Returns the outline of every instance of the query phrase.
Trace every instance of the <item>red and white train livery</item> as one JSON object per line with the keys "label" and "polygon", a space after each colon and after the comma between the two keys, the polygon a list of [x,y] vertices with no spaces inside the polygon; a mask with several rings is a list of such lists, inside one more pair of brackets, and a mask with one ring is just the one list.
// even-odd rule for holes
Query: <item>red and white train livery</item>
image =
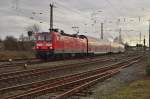
{"label": "red and white train livery", "polygon": [[61,32],[53,31],[52,32],[48,32],[36,33],[35,36],[35,48],[37,57],[43,59],[58,57],[78,56],[92,55],[97,54],[113,52],[114,53],[120,52],[124,52],[124,45],[116,42],[110,42],[106,40],[100,40],[92,37],[81,35],[73,35],[67,34],[62,31]]}

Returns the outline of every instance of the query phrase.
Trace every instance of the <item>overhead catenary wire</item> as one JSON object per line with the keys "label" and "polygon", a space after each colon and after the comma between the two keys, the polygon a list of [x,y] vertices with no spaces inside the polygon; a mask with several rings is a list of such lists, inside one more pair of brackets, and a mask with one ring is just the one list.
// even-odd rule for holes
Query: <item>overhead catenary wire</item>
{"label": "overhead catenary wire", "polygon": [[[106,0],[106,1],[112,7],[112,9],[114,9],[114,12],[116,12],[122,16],[124,15],[122,13],[120,13],[120,11],[116,8],[116,6],[114,7],[112,4],[109,0]],[[137,19],[139,19],[139,22],[141,22],[141,17],[139,16],[136,17]],[[124,22],[125,22],[125,18],[124,18]],[[125,34],[127,34],[126,31]],[[135,17],[134,18],[135,18]],[[119,21],[120,21],[120,20]]]}
{"label": "overhead catenary wire", "polygon": [[[119,25],[119,27],[122,26],[120,27],[125,28],[127,26],[135,26],[133,25],[137,23],[138,22],[142,22],[139,25],[143,22],[144,18],[147,18],[142,16],[139,17],[139,14],[137,17],[136,15],[132,17],[133,16],[124,16],[124,11],[123,13],[122,10],[118,9],[121,7],[115,6],[114,5],[110,0],[106,0],[107,4],[104,5],[108,8],[109,5],[111,9],[112,10],[107,13],[107,11],[103,11],[102,13],[106,13],[105,17],[104,16],[104,21],[107,18],[107,22],[105,23],[107,27],[107,23],[108,24],[111,26],[112,23],[112,27],[115,23],[115,21],[118,21],[119,23],[118,27]],[[61,12],[61,9],[67,10],[68,12],[77,14],[78,15],[79,15],[84,18],[88,20],[90,20],[90,17],[86,15],[80,11],[74,8],[70,8],[64,5],[67,4],[62,2],[62,1],[57,0],[56,3],[56,10],[60,12]],[[32,16],[32,12],[29,12],[25,11],[23,8],[19,8],[21,7],[20,5],[21,1],[19,0],[20,1],[16,0],[12,0],[15,1],[19,2],[18,3],[14,3],[14,6],[16,6],[15,8],[19,10],[20,10],[19,15],[22,16],[26,17],[31,18]],[[33,16],[35,18],[31,20],[33,20],[40,21],[38,22],[42,21],[47,24],[48,24],[47,21],[48,18],[46,16],[48,15],[47,11],[43,8],[40,8],[41,11],[45,11],[42,13],[46,13],[44,15],[38,16],[39,15]],[[130,22],[130,18],[133,19],[131,18],[135,19],[134,21]],[[118,18],[120,17],[116,17],[119,15],[119,16],[123,16],[124,17]],[[111,16],[110,19],[107,17],[106,16]],[[31,14],[31,16],[27,14],[25,13],[27,13]],[[112,33],[113,36],[113,33],[111,32],[117,32],[115,31],[110,32]],[[125,32],[122,34],[126,34],[126,32]],[[116,20],[119,19],[120,19],[120,21]],[[123,26],[122,23],[125,23]],[[113,27],[116,28],[117,26]],[[101,15],[100,18],[102,18]],[[129,30],[130,34],[131,32]],[[127,34],[130,35],[129,33]],[[84,22],[83,24],[85,24]],[[57,10],[58,9],[60,10]]]}

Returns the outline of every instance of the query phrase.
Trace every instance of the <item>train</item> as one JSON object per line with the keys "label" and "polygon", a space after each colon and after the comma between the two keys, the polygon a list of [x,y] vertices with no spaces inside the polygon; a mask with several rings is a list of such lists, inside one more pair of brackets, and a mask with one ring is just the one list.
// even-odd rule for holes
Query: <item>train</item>
{"label": "train", "polygon": [[34,33],[36,34],[34,36],[35,40],[35,44],[34,48],[36,52],[36,57],[42,59],[58,58],[75,57],[90,56],[99,55],[97,54],[115,53],[124,52],[125,50],[124,45],[120,43],[116,42],[111,42],[107,40],[99,39],[92,37],[83,35],[73,34],[68,34],[63,32],[65,31],[58,31],[57,29],[53,29],[53,31],[49,32]]}

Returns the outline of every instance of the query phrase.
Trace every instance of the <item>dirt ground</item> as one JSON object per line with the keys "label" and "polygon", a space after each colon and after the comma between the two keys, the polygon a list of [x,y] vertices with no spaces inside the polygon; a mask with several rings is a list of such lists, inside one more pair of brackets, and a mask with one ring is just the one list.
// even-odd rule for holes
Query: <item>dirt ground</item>
{"label": "dirt ground", "polygon": [[11,58],[12,59],[19,59],[30,58],[34,58],[35,57],[35,53],[31,51],[0,51],[0,60],[7,60]]}

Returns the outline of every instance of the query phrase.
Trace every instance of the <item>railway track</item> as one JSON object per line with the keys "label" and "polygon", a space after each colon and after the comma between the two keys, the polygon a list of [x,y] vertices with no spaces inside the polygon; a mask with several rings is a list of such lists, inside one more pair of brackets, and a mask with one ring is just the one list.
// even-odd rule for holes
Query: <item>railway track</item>
{"label": "railway track", "polygon": [[[26,58],[22,59],[10,59],[13,61],[17,62],[20,61],[33,60],[37,59],[35,58]],[[8,59],[4,60],[0,60],[0,62],[9,62],[11,60]]]}
{"label": "railway track", "polygon": [[1,92],[19,89],[23,88],[28,89],[30,89],[26,91],[17,95],[11,96],[4,99],[21,99],[25,97],[25,98],[29,99],[29,98],[38,96],[52,92],[56,93],[58,91],[66,91],[59,94],[54,97],[53,96],[49,99],[65,99],[70,96],[75,94],[75,93],[79,92],[84,89],[91,86],[97,82],[109,78],[114,75],[120,72],[121,69],[131,65],[139,61],[140,60],[139,58],[141,57],[134,57],[136,58],[131,58],[125,61],[119,62],[109,66],[105,66],[100,68],[75,74],[61,77],[56,78],[52,79],[35,82],[28,84],[20,85],[7,88],[1,90]]}
{"label": "railway track", "polygon": [[9,62],[4,64],[0,64],[0,68],[14,67],[18,67],[25,66],[25,64],[30,64],[28,65],[41,63],[44,62],[37,59],[33,59],[35,60],[22,60],[24,61],[21,60],[17,62]]}
{"label": "railway track", "polygon": [[[9,60],[0,60],[1,65],[0,63],[0,70],[1,68],[14,67],[18,67],[25,66],[25,64],[29,65],[41,63],[48,62],[50,62],[61,61],[65,59],[50,59],[46,61],[43,60],[43,61],[39,59],[33,58],[28,58],[26,59],[11,59],[11,61]],[[72,60],[73,59],[74,60],[78,60],[79,58],[71,58],[66,60]],[[104,56],[105,57],[109,57],[111,55],[104,55]],[[81,58],[79,59],[88,59],[84,57],[83,57]],[[114,54],[113,56],[116,57],[114,56],[118,56],[118,54]],[[103,56],[97,56],[95,56],[98,57],[104,57]],[[123,55],[125,54],[121,54],[119,55]],[[95,57],[91,57],[89,58],[93,58]],[[133,55],[135,54],[133,53],[132,53]]]}
{"label": "railway track", "polygon": [[[1,63],[0,66],[0,70],[3,72],[10,72],[14,70],[16,71],[17,69],[21,70],[20,69],[24,70],[22,69],[27,69],[28,67],[28,66],[36,64],[39,64],[51,62],[62,61],[62,59],[54,59],[56,60],[53,59],[45,61],[44,60],[34,59],[28,60],[30,59],[25,60],[21,59],[23,60],[20,59],[20,60],[8,62]],[[78,59],[74,59],[75,60],[80,60]],[[72,60],[72,59],[68,59],[68,60]]]}
{"label": "railway track", "polygon": [[[49,62],[61,61],[65,59],[56,59],[42,60],[34,58],[30,58],[32,59],[15,59],[11,61],[7,60],[0,60],[1,65],[0,63],[0,69],[5,68],[14,67],[12,68],[17,67],[22,67],[20,66],[25,67],[25,65],[30,65],[42,63]],[[80,60],[78,59],[80,58],[71,58],[66,60]],[[84,57],[83,57],[81,58],[80,59],[88,59]],[[91,58],[95,58],[93,57],[88,57]]]}
{"label": "railway track", "polygon": [[0,69],[4,70],[5,69],[15,68],[18,67],[24,67],[24,69],[26,65],[36,64],[45,62],[35,58],[29,58],[31,59],[16,59],[12,60],[14,59],[6,60],[0,60]]}
{"label": "railway track", "polygon": [[59,66],[48,67],[36,69],[26,70],[13,72],[0,74],[0,82],[1,88],[4,87],[10,86],[14,84],[17,84],[19,81],[19,83],[21,82],[25,82],[30,79],[27,78],[32,78],[39,77],[43,75],[43,76],[46,75],[51,74],[57,71],[62,70],[70,69],[81,66],[86,66],[86,65],[95,63],[109,61],[113,59],[111,58],[107,59],[103,58],[98,58],[100,59],[96,59],[90,60],[92,61],[87,60],[81,63],[76,63],[67,65]]}

